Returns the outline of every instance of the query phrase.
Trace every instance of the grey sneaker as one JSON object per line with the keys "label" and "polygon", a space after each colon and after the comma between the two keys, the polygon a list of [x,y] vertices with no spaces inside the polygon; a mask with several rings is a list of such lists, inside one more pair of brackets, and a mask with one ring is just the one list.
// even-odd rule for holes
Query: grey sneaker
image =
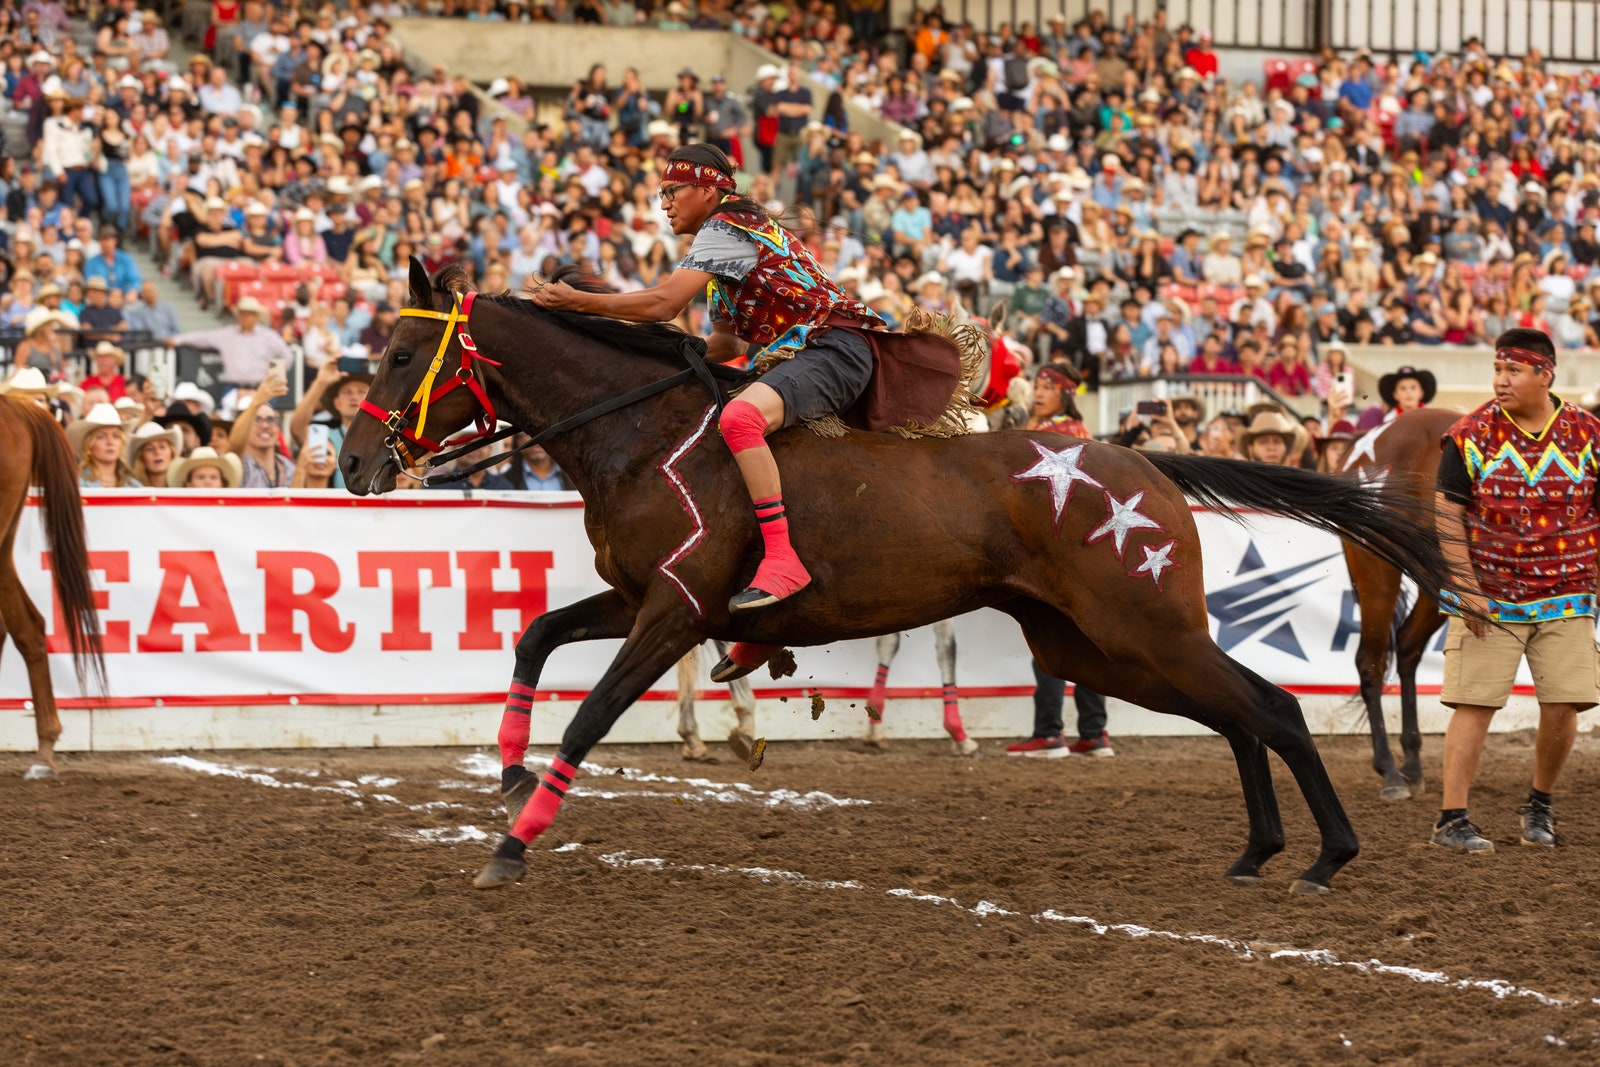
{"label": "grey sneaker", "polygon": [[1430,839],[1433,844],[1459,851],[1490,853],[1494,852],[1494,844],[1480,833],[1477,827],[1464,815],[1435,828]]}
{"label": "grey sneaker", "polygon": [[1550,806],[1529,804],[1519,809],[1523,824],[1521,843],[1527,845],[1554,847],[1556,843],[1553,825],[1553,814]]}

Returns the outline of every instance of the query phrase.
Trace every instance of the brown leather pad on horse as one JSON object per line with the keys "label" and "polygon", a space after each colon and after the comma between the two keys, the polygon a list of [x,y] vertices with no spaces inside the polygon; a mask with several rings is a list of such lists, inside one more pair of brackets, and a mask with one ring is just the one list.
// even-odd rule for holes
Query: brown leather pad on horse
{"label": "brown leather pad on horse", "polygon": [[954,393],[961,387],[963,372],[961,354],[955,343],[940,334],[929,332],[903,333],[867,329],[844,317],[829,317],[828,327],[850,330],[870,343],[876,367],[864,393],[842,417],[847,426],[879,433],[907,425],[936,426],[945,415]]}

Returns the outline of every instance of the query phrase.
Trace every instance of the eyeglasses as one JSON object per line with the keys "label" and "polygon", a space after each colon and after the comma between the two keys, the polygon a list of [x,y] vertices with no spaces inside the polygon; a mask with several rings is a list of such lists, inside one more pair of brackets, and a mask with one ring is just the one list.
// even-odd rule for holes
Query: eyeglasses
{"label": "eyeglasses", "polygon": [[668,186],[663,186],[660,190],[660,198],[663,204],[669,204],[674,202],[676,196],[682,191],[686,189],[691,189],[697,187],[686,183],[681,183]]}

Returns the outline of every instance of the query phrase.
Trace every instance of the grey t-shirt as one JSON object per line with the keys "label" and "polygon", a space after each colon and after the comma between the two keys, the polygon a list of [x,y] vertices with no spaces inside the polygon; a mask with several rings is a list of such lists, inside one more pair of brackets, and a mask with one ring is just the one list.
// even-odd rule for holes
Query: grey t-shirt
{"label": "grey t-shirt", "polygon": [[757,265],[758,259],[756,244],[750,236],[732,224],[721,219],[714,218],[704,223],[695,236],[692,245],[678,263],[677,267],[701,271],[715,275],[735,288]]}

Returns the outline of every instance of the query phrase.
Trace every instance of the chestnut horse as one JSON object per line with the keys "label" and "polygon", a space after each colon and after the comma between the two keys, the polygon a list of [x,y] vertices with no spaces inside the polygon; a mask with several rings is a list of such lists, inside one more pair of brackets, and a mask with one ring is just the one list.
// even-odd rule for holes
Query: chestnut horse
{"label": "chestnut horse", "polygon": [[[1359,607],[1361,630],[1355,661],[1372,738],[1374,771],[1382,778],[1381,797],[1388,800],[1404,800],[1423,792],[1423,776],[1415,674],[1430,638],[1444,621],[1434,589],[1419,586],[1414,604],[1402,605],[1402,575],[1394,566],[1360,547],[1346,543],[1344,553]],[[1354,440],[1342,467],[1369,482],[1390,480],[1407,485],[1418,497],[1432,497],[1432,484],[1438,468],[1441,437],[1461,415],[1451,410],[1423,408],[1374,427]],[[1397,769],[1389,742],[1381,700],[1392,655],[1400,683],[1402,763]]]}
{"label": "chestnut horse", "polygon": [[89,573],[77,469],[68,440],[49,412],[27,398],[0,395],[0,552],[0,648],[8,632],[27,664],[36,725],[37,745],[35,760],[25,775],[31,779],[55,776],[54,747],[62,729],[49,672],[45,620],[26,593],[19,578],[12,553],[31,484],[41,487],[44,526],[51,552],[50,567],[59,610],[81,690],[104,689],[104,661]]}
{"label": "chestnut horse", "polygon": [[[1262,864],[1285,847],[1267,754],[1270,748],[1287,763],[1319,828],[1321,852],[1293,885],[1294,892],[1323,893],[1359,845],[1294,697],[1231,659],[1210,636],[1202,578],[1201,547],[1186,492],[1201,504],[1285,514],[1367,545],[1427,588],[1453,587],[1427,507],[1412,497],[1387,500],[1364,485],[1306,471],[1212,458],[1141,453],[1108,444],[1019,431],[909,440],[887,433],[851,432],[831,440],[799,427],[772,435],[797,547],[815,580],[800,593],[762,611],[730,614],[727,599],[747,584],[761,556],[756,519],[736,466],[715,433],[717,410],[705,386],[677,376],[690,340],[674,329],[546,310],[516,296],[469,294],[463,271],[447,266],[432,279],[413,261],[409,307],[391,337],[361,416],[350,427],[339,460],[347,486],[357,495],[390,491],[405,465],[454,431],[504,420],[533,435],[557,426],[546,447],[582,493],[597,572],[611,589],[536,618],[521,638],[501,730],[502,786],[513,828],[475,883],[482,889],[510,885],[526,873],[525,848],[548,827],[580,763],[626,710],[687,651],[709,637],[763,646],[763,653],[902,631],[990,605],[1014,618],[1044,670],[1153,709],[1188,717],[1224,735],[1235,756],[1249,818],[1247,846],[1225,873],[1235,884],[1258,884]],[[560,644],[623,637],[623,646],[573,717],[549,771],[536,777],[523,766],[529,707],[545,660]],[[669,377],[685,383],[620,407],[604,403]]]}

